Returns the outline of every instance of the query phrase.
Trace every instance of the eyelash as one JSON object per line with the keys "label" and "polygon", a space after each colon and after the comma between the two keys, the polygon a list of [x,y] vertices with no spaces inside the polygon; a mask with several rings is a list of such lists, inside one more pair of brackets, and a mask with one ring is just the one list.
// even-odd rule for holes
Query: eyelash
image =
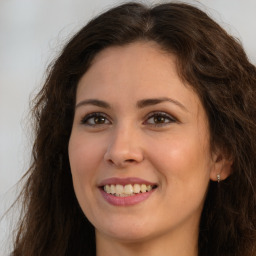
{"label": "eyelash", "polygon": [[[177,119],[170,115],[164,112],[153,112],[146,116],[146,120],[142,123],[146,125],[147,124],[151,126],[158,127],[165,126],[171,123],[179,122],[177,120]],[[95,113],[91,113],[82,118],[81,123],[81,124],[93,127],[96,126],[106,125],[111,124],[111,121],[109,121],[109,117],[105,114],[100,112],[93,112]],[[96,118],[103,118],[104,121],[108,121],[107,122],[95,124]],[[155,123],[156,119],[157,118],[162,118],[163,120],[163,122],[160,120],[160,123]],[[148,120],[153,119],[153,123],[148,122],[150,121]],[[89,123],[90,120],[93,120],[94,123]],[[166,121],[167,119],[167,123]]]}
{"label": "eyelash", "polygon": [[[150,113],[146,118],[146,121],[142,123],[147,123],[149,120],[153,118],[153,122],[154,120],[155,122],[156,118],[164,118],[164,122],[156,123],[152,123],[150,124],[149,122],[149,125],[157,127],[165,126],[171,123],[173,123],[177,122],[177,119],[170,115],[164,112],[152,112],[154,113]],[[165,121],[168,120],[167,122]]]}
{"label": "eyelash", "polygon": [[[93,112],[95,113],[91,113],[82,118],[81,123],[82,124],[89,126],[90,126],[94,127],[92,126],[104,125],[110,123],[108,116],[100,112]],[[95,123],[95,118],[105,118],[103,119],[108,120],[108,123],[98,124]],[[89,123],[90,119],[94,119],[94,124],[91,124]]]}

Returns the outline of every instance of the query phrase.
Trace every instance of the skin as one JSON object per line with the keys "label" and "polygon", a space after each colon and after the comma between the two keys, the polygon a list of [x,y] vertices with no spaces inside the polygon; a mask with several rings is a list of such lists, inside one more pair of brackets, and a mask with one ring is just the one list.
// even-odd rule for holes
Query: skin
{"label": "skin", "polygon": [[[191,87],[183,82],[177,74],[175,56],[164,53],[156,44],[149,42],[138,42],[120,47],[111,47],[104,50],[97,55],[90,68],[79,81],[76,99],[77,105],[69,145],[69,155],[74,187],[77,198],[84,213],[94,226],[96,231],[97,256],[120,255],[151,255],[193,256],[198,254],[198,230],[200,218],[208,186],[210,179],[216,180],[216,175],[221,173],[223,179],[228,176],[228,169],[220,153],[210,152],[208,120],[205,111],[198,97]],[[138,177],[157,184],[157,188],[148,199],[138,204],[130,206],[114,206],[108,203],[102,196],[98,187],[102,180],[113,177]],[[162,99],[167,97],[172,101],[165,100],[156,104],[138,105],[140,101],[147,99]],[[98,106],[93,103],[85,104],[84,100],[96,99],[107,103],[110,107]],[[101,113],[101,123],[93,116],[88,119],[90,113]],[[161,121],[155,119],[157,113],[162,117]]]}

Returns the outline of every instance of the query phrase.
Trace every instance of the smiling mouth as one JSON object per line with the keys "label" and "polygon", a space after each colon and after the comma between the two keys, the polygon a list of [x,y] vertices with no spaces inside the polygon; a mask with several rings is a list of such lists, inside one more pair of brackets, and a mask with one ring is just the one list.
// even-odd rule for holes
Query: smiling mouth
{"label": "smiling mouth", "polygon": [[149,192],[157,188],[157,185],[136,184],[128,184],[124,185],[118,184],[108,184],[101,187],[107,194],[110,194],[119,197],[123,197],[134,196],[140,194]]}

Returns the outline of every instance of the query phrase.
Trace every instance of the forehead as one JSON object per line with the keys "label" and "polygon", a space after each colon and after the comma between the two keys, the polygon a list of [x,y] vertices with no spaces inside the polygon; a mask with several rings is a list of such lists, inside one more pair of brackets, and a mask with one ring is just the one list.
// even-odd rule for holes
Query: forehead
{"label": "forehead", "polygon": [[127,58],[124,60],[135,59],[139,60],[138,59],[142,60],[146,62],[151,61],[151,58],[157,57],[157,59],[161,58],[162,56],[162,60],[165,61],[169,58],[173,60],[175,59],[175,58],[174,54],[169,53],[163,50],[160,45],[153,41],[137,41],[121,46],[111,46],[99,52],[94,58],[92,62],[92,65],[104,61],[106,61],[110,56],[117,61],[123,60],[119,58],[121,54],[123,59],[125,57]]}
{"label": "forehead", "polygon": [[85,97],[96,98],[101,97],[103,100],[112,101],[124,98],[129,98],[131,102],[143,98],[168,97],[173,97],[181,101],[188,105],[199,104],[199,99],[192,89],[190,85],[186,84],[178,75],[175,56],[169,53],[164,52],[155,42],[137,42],[130,45],[110,47],[100,52],[94,59],[90,68],[83,76],[79,82],[77,93],[77,101],[81,100]]}

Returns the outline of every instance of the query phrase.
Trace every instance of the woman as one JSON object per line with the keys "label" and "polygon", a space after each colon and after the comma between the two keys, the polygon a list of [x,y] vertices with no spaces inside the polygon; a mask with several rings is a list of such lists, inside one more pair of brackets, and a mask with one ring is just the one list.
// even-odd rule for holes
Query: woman
{"label": "woman", "polygon": [[209,255],[241,255],[245,256],[256,255],[255,242],[255,221],[256,144],[256,69],[249,62],[241,46],[203,12],[189,5],[175,3],[163,4],[150,8],[140,4],[130,3],[114,8],[94,19],[72,38],[53,65],[43,88],[35,100],[36,136],[33,151],[34,162],[27,174],[28,180],[24,189],[24,214],[18,232],[13,255],[132,255],[177,255],[182,256]]}

